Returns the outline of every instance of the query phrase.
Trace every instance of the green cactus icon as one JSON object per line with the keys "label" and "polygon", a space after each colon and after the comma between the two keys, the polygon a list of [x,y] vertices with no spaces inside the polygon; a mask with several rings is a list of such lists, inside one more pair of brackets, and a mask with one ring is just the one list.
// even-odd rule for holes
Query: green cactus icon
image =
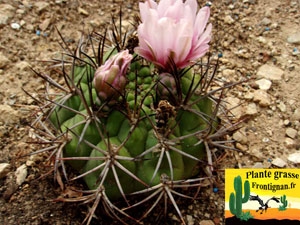
{"label": "green cactus icon", "polygon": [[279,211],[285,211],[287,209],[288,201],[286,199],[286,195],[282,195],[284,196],[281,196],[280,201],[281,199],[281,203],[284,204],[279,206]]}
{"label": "green cactus icon", "polygon": [[244,198],[242,195],[242,179],[240,176],[236,176],[234,180],[234,187],[236,194],[232,193],[231,192],[230,197],[229,204],[230,212],[238,218],[240,218],[242,214],[242,204],[247,202],[249,200],[250,192],[250,186],[249,181],[245,181],[244,184]]}

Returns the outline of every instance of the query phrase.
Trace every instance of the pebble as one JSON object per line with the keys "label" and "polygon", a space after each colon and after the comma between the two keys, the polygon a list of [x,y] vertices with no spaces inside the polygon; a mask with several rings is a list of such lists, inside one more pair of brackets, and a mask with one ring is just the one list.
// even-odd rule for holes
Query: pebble
{"label": "pebble", "polygon": [[[0,105],[0,122],[2,122],[4,124],[14,124],[20,121],[17,115],[17,111],[15,110],[10,106],[5,104],[6,105]],[[10,116],[7,116],[8,115]]]}
{"label": "pebble", "polygon": [[257,73],[257,77],[260,78],[264,78],[270,80],[276,81],[277,80],[281,80],[283,75],[284,71],[279,68],[278,67],[265,64],[260,67],[259,68]]}
{"label": "pebble", "polygon": [[290,121],[287,119],[285,120],[283,121],[285,122],[283,122],[285,126],[286,126],[290,125]]}
{"label": "pebble", "polygon": [[47,29],[51,22],[51,18],[49,18],[45,19],[40,25],[39,23],[39,28],[43,31],[45,31]]}
{"label": "pebble", "polygon": [[254,91],[254,95],[253,99],[254,101],[259,103],[259,105],[265,107],[270,105],[271,103],[271,101],[269,95],[263,90],[256,90]]}
{"label": "pebble", "polygon": [[236,143],[236,148],[242,151],[247,151],[247,147],[246,146],[239,143]]}
{"label": "pebble", "polygon": [[292,128],[287,128],[286,131],[286,135],[291,138],[294,139],[297,135],[297,130],[296,130]]}
{"label": "pebble", "polygon": [[291,118],[293,121],[299,121],[300,119],[300,110],[298,107],[294,112]]}
{"label": "pebble", "polygon": [[200,220],[200,225],[214,225],[214,222],[211,220],[202,220],[201,222]]}
{"label": "pebble", "polygon": [[263,163],[259,162],[257,162],[251,167],[254,169],[263,169],[264,167]]}
{"label": "pebble", "polygon": [[18,30],[22,27],[17,23],[12,23],[11,26],[12,29]]}
{"label": "pebble", "polygon": [[227,69],[226,69],[222,71],[223,76],[233,76],[235,74],[235,70]]}
{"label": "pebble", "polygon": [[265,44],[267,43],[267,41],[263,36],[259,36],[257,39],[258,42]]}
{"label": "pebble", "polygon": [[37,10],[39,13],[45,10],[45,9],[49,7],[49,3],[48,3],[44,1],[38,1],[40,2],[35,2],[34,5],[37,9]]}
{"label": "pebble", "polygon": [[293,148],[295,145],[295,143],[293,139],[287,137],[287,139],[286,137],[284,142],[286,146],[286,147],[291,148]]}
{"label": "pebble", "polygon": [[269,80],[262,78],[264,79],[261,79],[254,82],[258,85],[259,89],[264,90],[269,90],[272,84],[273,83]]}
{"label": "pebble", "polygon": [[299,164],[300,162],[300,152],[296,152],[296,153],[291,154],[288,156],[288,160],[296,164]]}
{"label": "pebble", "polygon": [[270,25],[271,24],[271,20],[265,17],[265,18],[262,19],[261,23],[264,25]]}
{"label": "pebble", "polygon": [[240,99],[235,97],[229,97],[225,99],[225,101],[227,104],[228,109],[230,109],[230,111],[238,120],[242,115],[242,108],[238,105],[240,105]]}
{"label": "pebble", "polygon": [[89,14],[86,10],[80,7],[78,7],[78,13],[83,15],[88,16]]}
{"label": "pebble", "polygon": [[2,27],[8,24],[8,20],[12,18],[14,16],[15,8],[9,4],[0,4],[0,27]]}
{"label": "pebble", "polygon": [[291,35],[287,38],[287,42],[293,44],[300,44],[300,32],[296,32],[298,33],[295,33]]}
{"label": "pebble", "polygon": [[190,215],[186,215],[187,224],[190,225],[194,225],[195,222],[194,218]]}
{"label": "pebble", "polygon": [[247,92],[244,96],[245,99],[249,100],[253,99],[254,95],[252,92]]}
{"label": "pebble", "polygon": [[240,131],[236,131],[233,135],[233,139],[236,141],[241,143],[242,144],[246,144],[247,142],[247,137]]}
{"label": "pebble", "polygon": [[16,183],[17,185],[21,185],[25,180],[27,176],[27,167],[24,163],[22,166],[18,167],[15,173],[16,179]]}
{"label": "pebble", "polygon": [[257,108],[255,103],[251,103],[247,105],[245,113],[246,115],[253,116],[257,114],[258,113]]}
{"label": "pebble", "polygon": [[233,24],[234,23],[234,19],[229,15],[226,15],[228,16],[225,16],[224,21],[225,23],[229,24]]}
{"label": "pebble", "polygon": [[276,158],[276,159],[272,161],[272,164],[278,167],[282,168],[286,166],[286,162],[280,158]]}
{"label": "pebble", "polygon": [[0,52],[0,69],[1,69],[5,67],[6,67],[6,66],[9,62],[9,60],[5,55],[4,56],[2,52]]}
{"label": "pebble", "polygon": [[0,28],[4,26],[5,25],[7,25],[9,18],[7,15],[1,14],[1,11],[0,14]]}
{"label": "pebble", "polygon": [[282,102],[281,101],[278,105],[278,109],[279,108],[281,112],[286,112],[286,105]]}
{"label": "pebble", "polygon": [[10,164],[6,163],[0,163],[0,179],[4,178],[8,173],[10,170]]}

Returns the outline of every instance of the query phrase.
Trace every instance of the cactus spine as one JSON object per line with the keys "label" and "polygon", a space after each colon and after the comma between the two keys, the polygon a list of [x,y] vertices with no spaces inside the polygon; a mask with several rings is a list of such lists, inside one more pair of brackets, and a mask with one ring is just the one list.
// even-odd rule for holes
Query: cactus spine
{"label": "cactus spine", "polygon": [[282,195],[284,196],[281,196],[280,201],[281,199],[281,203],[284,204],[279,206],[279,211],[283,211],[286,210],[288,203],[288,201],[286,199],[286,195]]}
{"label": "cactus spine", "polygon": [[234,180],[234,187],[236,194],[232,193],[231,192],[230,197],[229,204],[230,212],[238,218],[242,215],[242,204],[247,202],[249,200],[250,192],[250,186],[249,181],[245,181],[244,184],[244,196],[242,196],[242,180],[240,176],[236,176]]}

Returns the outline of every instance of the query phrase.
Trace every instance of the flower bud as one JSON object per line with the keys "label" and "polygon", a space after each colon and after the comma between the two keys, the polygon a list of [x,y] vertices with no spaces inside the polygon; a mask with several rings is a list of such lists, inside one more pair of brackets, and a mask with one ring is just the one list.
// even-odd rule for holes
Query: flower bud
{"label": "flower bud", "polygon": [[133,57],[129,53],[127,49],[123,51],[118,53],[107,60],[104,65],[101,66],[96,70],[94,78],[94,85],[98,95],[98,96],[102,102],[108,99],[112,100],[118,98],[120,94],[118,93],[122,93],[126,85],[126,72],[129,65]]}

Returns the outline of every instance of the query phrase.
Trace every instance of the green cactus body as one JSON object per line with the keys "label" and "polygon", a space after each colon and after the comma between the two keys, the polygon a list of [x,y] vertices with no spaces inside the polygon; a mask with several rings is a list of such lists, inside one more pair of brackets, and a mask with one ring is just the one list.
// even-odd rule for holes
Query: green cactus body
{"label": "green cactus body", "polygon": [[288,201],[286,199],[286,195],[282,195],[284,196],[281,196],[280,201],[281,199],[281,203],[284,204],[279,206],[279,211],[283,211],[286,210],[288,203]]}
{"label": "green cactus body", "polygon": [[229,204],[230,212],[234,215],[239,218],[242,214],[242,204],[247,202],[249,200],[250,192],[250,186],[249,181],[245,181],[244,184],[244,197],[242,194],[242,180],[240,176],[236,176],[234,180],[234,184],[235,194],[233,193],[230,194]]}
{"label": "green cactus body", "polygon": [[[58,99],[57,102],[68,108],[57,106],[50,115],[50,119],[54,126],[64,132],[70,130],[72,140],[65,145],[63,153],[64,157],[103,157],[105,152],[110,151],[105,143],[110,143],[116,150],[127,139],[126,143],[115,153],[120,156],[135,158],[159,143],[157,135],[154,131],[153,126],[156,122],[155,117],[154,100],[156,96],[155,88],[151,87],[158,77],[152,74],[151,67],[141,66],[137,61],[130,65],[130,70],[127,74],[126,97],[126,103],[132,115],[140,106],[143,100],[143,104],[139,114],[139,122],[136,124],[116,108],[108,106],[104,116],[99,116],[99,120],[103,126],[97,126],[94,121],[88,119],[88,111],[79,96],[75,94],[64,101]],[[161,149],[154,149],[146,154],[140,159],[135,161],[117,160],[121,165],[148,185],[152,186],[160,183],[160,175],[166,174],[174,180],[189,178],[197,174],[201,168],[196,164],[200,162],[166,148],[172,163],[173,173],[171,175],[169,160],[165,155],[162,159],[155,177],[153,175],[160,157]],[[168,124],[173,130],[167,138],[171,140],[206,129],[210,132],[214,132],[214,129],[209,129],[208,122],[213,115],[212,102],[208,97],[202,97],[194,95],[191,101],[201,98],[196,104],[192,106],[192,110],[202,113],[204,117],[183,109],[178,110],[175,117],[169,120]],[[68,160],[67,162],[81,174],[86,173],[84,180],[90,189],[96,189],[99,182],[99,177],[104,168],[102,167],[88,174],[88,172],[104,163],[104,160]],[[75,83],[80,81],[80,86],[88,105],[92,110],[91,100],[100,107],[95,90],[90,91],[89,77],[95,71],[88,65],[74,67]],[[186,138],[180,139],[173,147],[182,151],[200,160],[205,159],[206,155],[203,143],[197,144],[199,140],[196,134]],[[142,184],[119,168],[115,168],[120,183],[125,194],[145,188]],[[104,183],[107,196],[112,199],[120,198],[121,194],[112,170],[110,170]],[[182,77],[183,96],[187,94],[192,81],[192,76],[190,71]],[[241,187],[235,184],[236,194],[236,209],[240,214],[241,210]],[[217,127],[217,122],[211,120],[211,127]],[[103,133],[104,141],[99,134],[99,129]],[[90,145],[97,146],[101,151],[94,148]],[[143,97],[149,92],[148,96],[144,100]],[[249,198],[245,195],[243,202]],[[135,98],[136,86],[137,85],[137,95]],[[67,109],[72,108],[74,112]]]}

